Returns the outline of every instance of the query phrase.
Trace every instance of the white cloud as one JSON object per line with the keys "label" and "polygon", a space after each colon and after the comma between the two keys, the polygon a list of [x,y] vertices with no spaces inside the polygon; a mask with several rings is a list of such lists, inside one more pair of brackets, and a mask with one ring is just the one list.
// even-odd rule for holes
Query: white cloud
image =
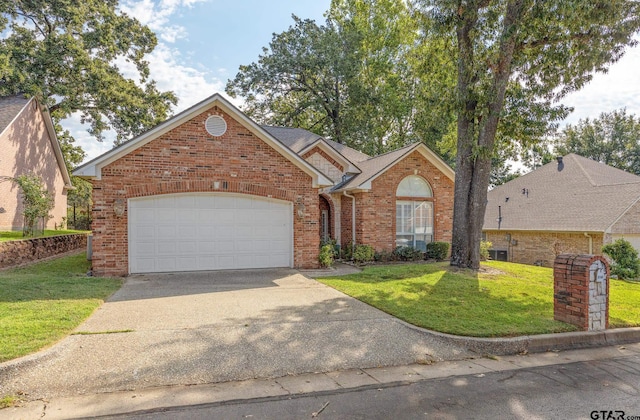
{"label": "white cloud", "polygon": [[640,70],[640,46],[628,50],[620,60],[612,65],[607,74],[596,74],[591,82],[582,89],[567,96],[562,102],[566,105],[574,107],[575,111],[566,119],[566,123],[575,124],[579,119],[596,118],[603,112],[609,112],[626,107],[628,114],[634,114],[640,116]]}
{"label": "white cloud", "polygon": [[170,43],[174,43],[177,39],[184,38],[188,35],[184,27],[170,23],[170,18],[181,8],[194,6],[195,4],[207,0],[163,0],[159,2],[150,0],[128,0],[121,4],[120,9],[124,12],[136,18],[143,24],[147,26],[155,32],[161,40]]}

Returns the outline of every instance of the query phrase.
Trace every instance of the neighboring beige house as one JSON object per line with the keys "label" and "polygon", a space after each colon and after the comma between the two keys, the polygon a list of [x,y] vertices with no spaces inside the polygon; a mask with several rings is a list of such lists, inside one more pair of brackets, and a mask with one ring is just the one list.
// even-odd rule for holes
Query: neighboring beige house
{"label": "neighboring beige house", "polygon": [[574,154],[570,154],[489,191],[482,235],[493,244],[492,258],[528,264],[552,266],[556,256],[564,252],[594,254],[601,254],[601,246],[622,237],[632,243],[640,251],[640,177]]}
{"label": "neighboring beige house", "polygon": [[12,182],[5,179],[28,173],[34,173],[44,180],[47,190],[53,193],[55,200],[55,205],[51,213],[53,217],[47,221],[46,227],[51,229],[62,222],[67,212],[67,189],[71,187],[70,179],[48,110],[34,98],[29,99],[20,94],[0,98],[0,178],[0,230],[21,230],[23,225],[21,190]]}

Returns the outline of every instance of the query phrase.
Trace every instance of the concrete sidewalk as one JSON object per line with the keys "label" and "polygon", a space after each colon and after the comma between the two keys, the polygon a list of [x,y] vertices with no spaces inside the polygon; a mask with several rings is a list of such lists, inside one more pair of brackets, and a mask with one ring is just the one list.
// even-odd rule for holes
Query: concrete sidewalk
{"label": "concrete sidewalk", "polygon": [[150,388],[140,390],[51,399],[46,401],[33,401],[17,407],[0,410],[0,419],[66,419],[158,411],[172,407],[189,406],[261,398],[274,398],[319,392],[340,392],[351,389],[364,388],[382,388],[403,383],[463,375],[483,375],[489,372],[497,372],[576,362],[619,358],[640,354],[640,343],[627,345],[522,355],[482,358],[459,361],[446,361],[429,364],[413,364],[402,366],[365,369],[353,369],[324,373],[297,375],[264,380],[252,380],[200,385]]}

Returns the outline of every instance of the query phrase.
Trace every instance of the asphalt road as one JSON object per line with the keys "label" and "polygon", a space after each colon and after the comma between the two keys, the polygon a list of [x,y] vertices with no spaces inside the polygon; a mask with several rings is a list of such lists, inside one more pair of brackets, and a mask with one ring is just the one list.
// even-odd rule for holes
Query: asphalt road
{"label": "asphalt road", "polygon": [[640,354],[613,359],[573,363],[500,372],[427,380],[409,384],[403,383],[341,391],[203,405],[121,416],[109,417],[115,419],[333,419],[599,419],[640,420]]}

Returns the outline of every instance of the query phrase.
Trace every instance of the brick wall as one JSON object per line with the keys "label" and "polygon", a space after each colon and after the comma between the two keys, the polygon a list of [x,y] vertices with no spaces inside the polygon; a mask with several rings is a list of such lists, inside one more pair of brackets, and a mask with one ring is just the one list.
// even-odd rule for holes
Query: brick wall
{"label": "brick wall", "polygon": [[[213,184],[226,185],[226,192],[241,193],[305,203],[305,215],[301,220],[294,210],[294,266],[304,268],[316,267],[320,240],[318,190],[312,187],[311,177],[298,168],[243,126],[221,110],[215,106],[101,169],[102,179],[93,181],[93,268],[96,275],[128,275],[128,253],[127,214],[120,218],[113,217],[113,204],[115,200],[160,194],[190,192],[222,192]],[[224,118],[228,127],[227,132],[220,137],[212,137],[205,131],[204,122],[208,116],[216,114]]]}
{"label": "brick wall", "polygon": [[[343,247],[347,245],[352,243],[353,238],[352,233],[353,221],[352,214],[353,214],[352,207],[352,199],[349,197],[339,194],[341,195],[336,195],[336,199],[341,201],[340,209],[341,225],[341,235],[340,242]],[[356,208],[357,210],[357,203]]]}
{"label": "brick wall", "polygon": [[[544,232],[534,232],[501,230],[499,231],[484,231],[487,240],[492,242],[492,249],[507,250],[509,261],[519,263],[552,267],[556,256],[564,253],[589,254],[589,238],[582,233]],[[593,254],[600,254],[603,243],[603,234],[590,234],[592,240]],[[511,245],[507,240],[507,234],[511,237]],[[513,241],[518,242],[514,246]]]}
{"label": "brick wall", "polygon": [[[418,175],[425,179],[431,187],[433,192],[434,214],[434,241],[451,242],[453,213],[454,183],[443,174],[420,153],[415,151],[386,171],[372,182],[372,187],[370,191],[355,194],[357,200],[356,205],[356,242],[360,244],[368,244],[373,246],[376,251],[390,251],[395,248],[396,226],[396,191],[399,184],[407,175]],[[343,201],[343,206],[347,204],[349,215],[351,211],[351,203]],[[346,222],[343,221],[342,229],[346,230]],[[346,209],[343,207],[343,216]]]}
{"label": "brick wall", "polygon": [[71,235],[64,235],[41,238],[18,240],[14,241],[0,242],[0,268],[15,266],[64,253],[78,249],[85,249],[87,245],[87,234],[73,234]]}

